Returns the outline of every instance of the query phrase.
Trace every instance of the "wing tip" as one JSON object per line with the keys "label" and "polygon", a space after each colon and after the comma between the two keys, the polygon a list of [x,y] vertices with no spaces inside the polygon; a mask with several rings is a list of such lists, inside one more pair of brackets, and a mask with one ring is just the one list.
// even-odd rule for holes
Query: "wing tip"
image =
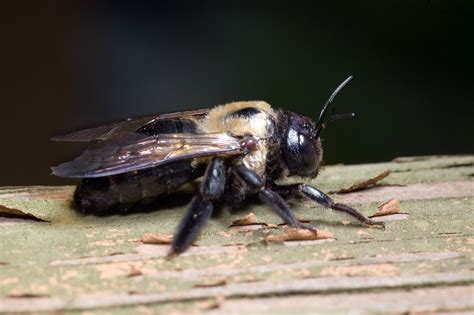
{"label": "wing tip", "polygon": [[50,138],[51,141],[60,142],[88,142],[96,139],[90,139],[86,137],[82,137],[84,136],[79,132],[74,132],[76,133],[71,133],[63,135],[57,136]]}
{"label": "wing tip", "polygon": [[76,177],[74,176],[75,174],[67,167],[69,163],[70,162],[65,162],[67,163],[60,164],[51,168],[51,175],[59,177],[69,178]]}
{"label": "wing tip", "polygon": [[64,178],[82,178],[91,177],[87,175],[90,171],[82,169],[78,168],[74,160],[72,161],[67,162],[51,167],[51,175]]}
{"label": "wing tip", "polygon": [[49,139],[52,141],[58,142],[67,141],[67,137],[66,139],[64,135],[61,136],[56,136]]}

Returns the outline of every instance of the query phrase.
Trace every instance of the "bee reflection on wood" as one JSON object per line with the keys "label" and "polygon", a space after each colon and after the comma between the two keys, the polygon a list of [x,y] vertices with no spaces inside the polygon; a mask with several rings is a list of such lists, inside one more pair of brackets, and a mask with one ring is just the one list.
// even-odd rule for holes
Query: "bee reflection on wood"
{"label": "bee reflection on wood", "polygon": [[382,222],[373,221],[349,206],[335,202],[328,196],[316,188],[305,184],[278,185],[274,182],[287,176],[296,176],[313,178],[317,176],[323,157],[320,135],[330,121],[343,118],[353,117],[354,114],[334,115],[325,120],[326,113],[335,96],[351,79],[352,75],[337,87],[325,104],[316,123],[309,118],[295,113],[271,108],[265,101],[234,102],[212,108],[150,116],[97,127],[54,138],[59,141],[94,141],[84,153],[75,159],[52,168],[54,176],[81,178],[74,193],[74,202],[77,209],[84,213],[100,214],[131,211],[137,207],[152,203],[160,197],[197,178],[202,177],[199,189],[190,204],[173,238],[170,256],[178,255],[188,248],[217,207],[227,204],[237,207],[250,195],[255,195],[277,213],[288,226],[317,231],[314,226],[297,220],[285,199],[298,194],[308,198],[328,208],[349,214],[364,224],[384,226]]}

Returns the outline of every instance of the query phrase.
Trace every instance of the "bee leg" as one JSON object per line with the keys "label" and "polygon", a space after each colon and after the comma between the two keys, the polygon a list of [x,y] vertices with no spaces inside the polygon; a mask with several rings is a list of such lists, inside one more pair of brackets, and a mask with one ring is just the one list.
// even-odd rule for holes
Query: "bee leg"
{"label": "bee leg", "polygon": [[277,188],[286,191],[290,191],[293,193],[299,192],[300,193],[325,207],[330,208],[334,210],[344,212],[350,215],[355,218],[359,221],[365,224],[370,225],[378,225],[384,227],[384,222],[375,221],[370,219],[366,217],[361,213],[355,209],[347,205],[333,202],[333,199],[318,189],[314,187],[304,184],[294,184],[292,185],[284,185]]}
{"label": "bee leg", "polygon": [[226,177],[226,171],[224,161],[219,158],[214,158],[207,167],[206,171],[202,180],[198,194],[193,198],[187,212],[181,221],[172,241],[170,252],[167,257],[171,258],[180,254],[189,248],[199,232],[209,219],[215,207],[219,202],[223,195],[225,187]]}
{"label": "bee leg", "polygon": [[273,182],[270,182],[271,188],[274,191],[278,194],[285,199],[289,199],[301,194],[301,184],[300,184],[278,185]]}
{"label": "bee leg", "polygon": [[300,222],[294,215],[292,211],[284,199],[274,191],[265,185],[264,181],[254,171],[243,166],[237,166],[234,171],[245,183],[250,189],[258,194],[259,199],[273,209],[283,220],[287,225],[296,228],[302,228],[316,231],[316,228],[312,225]]}
{"label": "bee leg", "polygon": [[352,216],[362,223],[369,225],[379,225],[385,228],[384,222],[375,221],[368,218],[361,213],[355,209],[349,206],[344,204],[336,203],[328,196],[317,188],[304,184],[302,184],[301,191],[305,196],[320,204],[324,206],[332,209],[338,211],[344,212]]}

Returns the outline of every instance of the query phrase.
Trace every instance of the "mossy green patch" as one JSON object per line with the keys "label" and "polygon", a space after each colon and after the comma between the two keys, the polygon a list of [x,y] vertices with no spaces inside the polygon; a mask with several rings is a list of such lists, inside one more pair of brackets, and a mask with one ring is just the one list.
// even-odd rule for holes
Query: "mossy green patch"
{"label": "mossy green patch", "polygon": [[[186,209],[185,205],[164,201],[164,207],[151,212],[101,217],[80,215],[72,209],[70,199],[73,187],[11,187],[0,189],[0,206],[16,209],[43,220],[0,221],[0,298],[24,294],[44,295],[67,300],[85,294],[168,292],[188,292],[201,284],[224,281],[222,285],[268,281],[279,283],[296,279],[349,276],[384,276],[460,272],[473,272],[474,228],[473,223],[474,197],[401,200],[401,211],[409,214],[404,220],[387,221],[385,230],[365,227],[344,216],[316,205],[310,207],[300,199],[291,200],[291,205],[299,219],[309,220],[319,228],[331,232],[336,237],[333,241],[265,243],[265,235],[282,232],[281,219],[265,206],[251,202],[238,212],[223,211],[208,223],[191,251],[170,261],[164,259],[167,249],[167,245],[143,245],[139,240],[146,233],[172,234]],[[382,182],[393,184],[466,180],[466,174],[473,173],[473,157],[446,157],[400,163],[395,162],[369,165],[327,167],[315,183],[321,183],[325,190],[342,188],[358,180],[370,177],[385,169],[391,169],[393,173]],[[244,216],[249,212],[254,212],[257,221],[276,226],[262,226],[246,229],[228,228],[232,221]],[[178,302],[175,308],[166,304],[157,308],[161,310],[174,309],[183,311],[197,307],[194,303]],[[368,216],[376,210],[378,203],[367,203],[357,207]]]}

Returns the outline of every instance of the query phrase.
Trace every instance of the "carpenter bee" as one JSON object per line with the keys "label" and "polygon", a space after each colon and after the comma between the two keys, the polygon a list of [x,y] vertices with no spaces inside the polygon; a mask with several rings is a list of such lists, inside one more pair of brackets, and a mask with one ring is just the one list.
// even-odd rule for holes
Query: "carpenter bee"
{"label": "carpenter bee", "polygon": [[155,201],[159,198],[174,191],[180,186],[202,176],[199,188],[173,237],[170,256],[178,255],[187,249],[215,210],[225,204],[237,207],[250,195],[255,195],[278,214],[288,226],[316,231],[314,226],[297,220],[285,199],[296,194],[309,198],[325,207],[351,215],[363,224],[384,226],[382,222],[373,221],[348,205],[337,203],[317,188],[305,184],[277,185],[276,181],[287,176],[314,178],[318,175],[323,155],[320,135],[329,123],[337,119],[353,117],[354,113],[335,115],[325,118],[329,107],[340,90],[351,80],[351,75],[337,87],[326,102],[316,123],[309,118],[292,112],[274,109],[268,103],[261,101],[234,102],[209,109],[202,109],[137,118],[76,132],[52,139],[59,141],[93,141],[89,148],[75,159],[52,168],[53,174],[61,177],[80,178],[74,194],[74,205],[82,213],[102,214],[117,212],[126,212]]}

